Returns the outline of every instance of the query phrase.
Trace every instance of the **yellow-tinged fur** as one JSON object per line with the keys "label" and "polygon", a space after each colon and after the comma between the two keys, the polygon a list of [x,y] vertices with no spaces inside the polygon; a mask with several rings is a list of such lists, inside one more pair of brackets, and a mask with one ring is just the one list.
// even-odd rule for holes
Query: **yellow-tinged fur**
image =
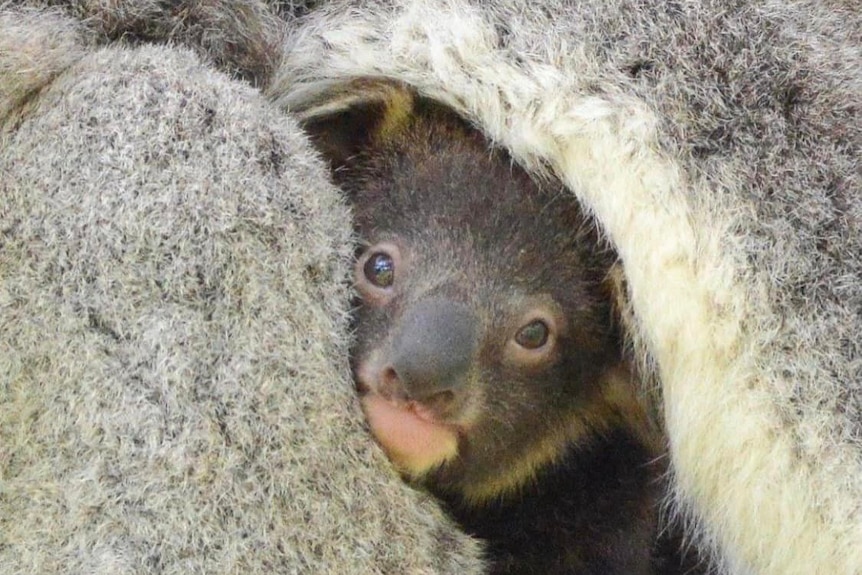
{"label": "yellow-tinged fur", "polygon": [[[328,82],[373,71],[407,82],[424,94],[454,107],[538,174],[550,167],[593,213],[620,256],[625,271],[634,322],[631,338],[661,385],[661,408],[670,443],[676,503],[697,521],[695,534],[712,546],[727,572],[784,575],[816,573],[858,573],[862,564],[862,484],[860,447],[830,431],[845,425],[838,417],[814,413],[797,425],[785,418],[795,383],[782,375],[782,355],[769,347],[783,328],[764,282],[772,279],[745,268],[744,236],[736,234],[737,218],[754,227],[743,192],[760,185],[743,164],[709,164],[662,148],[661,138],[686,137],[660,132],[668,123],[694,130],[692,111],[681,107],[664,116],[630,89],[615,89],[616,78],[570,36],[514,59],[480,9],[454,3],[415,2],[393,11],[358,19],[326,17],[325,29],[339,31],[327,39],[341,44],[327,51],[327,61],[316,66],[318,77]],[[278,101],[290,103],[296,94],[314,89],[312,82],[295,89],[286,81],[292,69],[308,66],[307,57],[322,53],[310,42],[288,54],[283,84],[276,83]],[[748,25],[745,18],[791,22],[798,7],[772,5],[723,15]],[[808,8],[811,38],[836,31],[834,42],[847,41],[825,7]],[[534,23],[525,17],[513,35],[549,33],[564,20]],[[812,85],[811,93],[840,86],[858,98],[860,84],[844,81],[847,68],[836,68],[836,85]],[[352,42],[378,29],[378,41],[357,46]],[[816,450],[800,446],[800,434],[828,448]],[[739,201],[724,203],[722,193],[738,194]],[[761,162],[751,153],[739,162]],[[744,39],[754,46],[760,38],[753,34]],[[846,53],[858,61],[858,46]],[[764,149],[778,144],[756,139]],[[593,86],[604,81],[608,88],[597,92]],[[819,50],[815,39],[803,50]]]}
{"label": "yellow-tinged fur", "polygon": [[495,476],[489,480],[478,484],[468,484],[464,490],[465,499],[472,505],[480,505],[485,501],[503,498],[514,493],[533,480],[537,472],[560,459],[573,445],[586,447],[599,436],[615,428],[627,428],[658,456],[664,448],[660,432],[649,419],[642,404],[636,396],[636,388],[630,370],[622,366],[609,372],[599,387],[601,391],[587,401],[577,412],[570,414],[566,425],[559,426],[553,434],[541,438],[540,442],[525,453],[525,457],[517,461],[515,466],[509,469],[507,473]]}

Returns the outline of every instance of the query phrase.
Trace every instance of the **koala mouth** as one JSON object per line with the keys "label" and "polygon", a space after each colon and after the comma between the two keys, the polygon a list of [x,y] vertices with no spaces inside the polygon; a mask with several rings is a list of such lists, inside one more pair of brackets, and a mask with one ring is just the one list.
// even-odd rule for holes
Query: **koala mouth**
{"label": "koala mouth", "polygon": [[391,400],[373,392],[368,392],[361,399],[363,409],[373,435],[391,460],[401,471],[412,477],[419,477],[456,456],[458,451],[458,432],[456,427],[437,420],[429,409],[414,401]]}

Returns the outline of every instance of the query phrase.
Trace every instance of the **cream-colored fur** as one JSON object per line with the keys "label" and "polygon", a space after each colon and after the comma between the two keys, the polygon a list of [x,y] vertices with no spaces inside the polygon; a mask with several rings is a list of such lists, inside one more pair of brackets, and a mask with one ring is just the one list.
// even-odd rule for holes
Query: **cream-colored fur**
{"label": "cream-colored fur", "polygon": [[[233,571],[477,572],[476,549],[441,519],[429,502],[400,484],[362,429],[346,376],[347,308],[339,257],[349,253],[349,222],[316,157],[289,117],[319,105],[318,96],[340,90],[349,104],[356,79],[387,78],[406,83],[462,113],[538,177],[553,172],[582,200],[618,253],[628,289],[626,324],[668,438],[671,453],[672,507],[689,521],[689,535],[711,549],[723,574],[862,574],[862,170],[860,12],[854,2],[706,2],[450,0],[265,3],[257,0],[190,2],[169,9],[157,1],[73,2],[49,10],[32,0],[0,5],[0,263],[0,572],[136,572]],[[184,269],[233,270],[213,278],[180,273],[165,285],[165,259]],[[214,396],[195,399],[192,381],[222,382]],[[118,190],[124,202],[93,203],[93,190]],[[187,45],[199,59],[175,48],[128,48],[149,42]],[[205,233],[199,222],[214,222],[241,235]],[[124,236],[104,232],[104,219],[134,230]],[[240,206],[262,209],[247,229]],[[216,68],[264,89],[261,95]],[[139,198],[164,198],[157,210]],[[141,361],[112,363],[117,354]]]}
{"label": "cream-colored fur", "polygon": [[[811,404],[803,418],[788,417],[801,374],[781,369],[785,356],[775,346],[805,345],[791,333],[779,344],[783,309],[775,305],[774,292],[790,288],[746,265],[746,235],[773,223],[753,220],[747,187],[770,185],[754,179],[755,170],[734,158],[697,160],[681,150],[695,112],[678,106],[675,117],[662,117],[660,97],[603,68],[608,62],[595,56],[595,37],[574,35],[579,26],[559,23],[565,18],[594,18],[599,10],[624,10],[625,3],[585,5],[568,11],[553,2],[532,3],[530,8],[497,2],[478,7],[459,2],[406,2],[394,8],[372,5],[359,12],[335,8],[306,23],[289,41],[280,77],[269,90],[285,109],[301,106],[313,93],[361,75],[399,79],[454,107],[538,173],[547,168],[562,178],[594,215],[621,257],[636,325],[632,336],[658,373],[664,420],[670,443],[676,502],[696,520],[696,534],[712,546],[725,572],[775,574],[862,573],[862,471],[859,440],[841,433],[860,428],[856,416]],[[766,4],[749,7],[751,22],[769,18],[807,41],[807,62],[823,64],[817,43],[840,43],[856,68],[806,70],[808,83],[822,73],[830,81],[843,82],[844,96],[859,101],[862,66],[858,37],[842,32],[840,18],[850,18],[844,29],[859,28],[859,15],[811,7]],[[833,382],[850,394],[859,394],[858,355],[808,351],[812,373],[824,362],[856,362],[855,379]],[[782,73],[779,59],[750,37],[751,66],[760,66],[763,74]],[[853,164],[841,168],[850,201],[862,201]],[[858,259],[834,273],[850,281],[862,281]],[[859,114],[850,110],[844,120],[853,124],[851,141],[859,151]],[[712,86],[683,86],[708,103]],[[767,137],[753,147],[758,152],[784,148]],[[779,173],[770,175],[777,186],[798,186]],[[801,185],[799,194],[823,194],[822,187]],[[761,161],[764,169],[781,169],[768,158]],[[830,391],[825,387],[808,398],[815,401]],[[849,309],[859,304],[858,296],[844,302]],[[787,253],[757,255],[783,260]],[[506,38],[494,27],[508,26]],[[734,112],[748,113],[744,101]],[[745,70],[731,68],[730,74],[745,75]],[[701,42],[714,40],[705,30]]]}

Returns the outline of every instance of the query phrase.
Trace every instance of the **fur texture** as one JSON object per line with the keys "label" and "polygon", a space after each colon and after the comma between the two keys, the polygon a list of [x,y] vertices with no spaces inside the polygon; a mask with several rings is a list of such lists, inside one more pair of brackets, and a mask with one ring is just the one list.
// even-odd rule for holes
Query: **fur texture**
{"label": "fur texture", "polygon": [[93,48],[89,30],[56,12],[6,9],[0,18],[0,332],[0,574],[238,573],[479,573],[477,544],[455,531],[429,499],[404,485],[367,435],[349,377],[346,274],[352,252],[350,214],[298,126],[246,85],[217,72],[186,50],[150,46]]}
{"label": "fur texture", "polygon": [[315,93],[361,75],[397,78],[466,115],[537,174],[549,169],[562,178],[595,216],[620,256],[629,291],[632,339],[645,366],[660,383],[660,408],[670,440],[676,507],[693,520],[692,533],[713,549],[724,572],[773,574],[854,573],[862,571],[862,417],[862,366],[858,335],[862,329],[862,213],[859,103],[862,99],[862,60],[859,11],[845,5],[807,2],[620,2],[475,2],[334,3],[307,18],[292,35],[272,96],[288,110],[314,99]]}
{"label": "fur texture", "polygon": [[[691,533],[712,548],[725,574],[862,573],[862,348],[862,170],[859,159],[862,143],[862,22],[856,2],[702,0],[693,2],[455,0],[234,3],[63,3],[82,25],[48,11],[7,10],[0,23],[0,383],[0,572],[108,572],[267,571],[446,572],[477,563],[469,542],[449,551],[453,533],[418,495],[400,486],[362,431],[346,379],[343,277],[349,219],[295,126],[252,91],[211,71],[214,66],[259,85],[288,115],[314,107],[316,95],[364,76],[394,77],[461,112],[536,174],[555,172],[590,210],[621,257],[628,293],[627,325],[638,357],[657,385],[655,402],[670,442],[674,508],[691,522]],[[206,63],[176,49],[94,50],[89,45],[130,40],[187,43]],[[135,28],[98,26],[145,4]],[[211,19],[183,19],[205,6]]]}

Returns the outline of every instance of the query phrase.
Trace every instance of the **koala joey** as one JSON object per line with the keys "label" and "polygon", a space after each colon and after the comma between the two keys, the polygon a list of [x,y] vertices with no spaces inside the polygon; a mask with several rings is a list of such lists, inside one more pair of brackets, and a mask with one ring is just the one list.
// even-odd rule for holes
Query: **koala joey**
{"label": "koala joey", "polygon": [[692,572],[694,562],[660,524],[662,445],[639,402],[615,313],[615,256],[568,190],[532,177],[476,129],[448,109],[392,82],[357,82],[304,124],[332,166],[334,179],[351,198],[361,248],[355,263],[355,286],[359,296],[352,361],[357,388],[372,433],[406,480],[433,493],[466,531],[486,541],[492,573],[545,573],[636,574]]}

